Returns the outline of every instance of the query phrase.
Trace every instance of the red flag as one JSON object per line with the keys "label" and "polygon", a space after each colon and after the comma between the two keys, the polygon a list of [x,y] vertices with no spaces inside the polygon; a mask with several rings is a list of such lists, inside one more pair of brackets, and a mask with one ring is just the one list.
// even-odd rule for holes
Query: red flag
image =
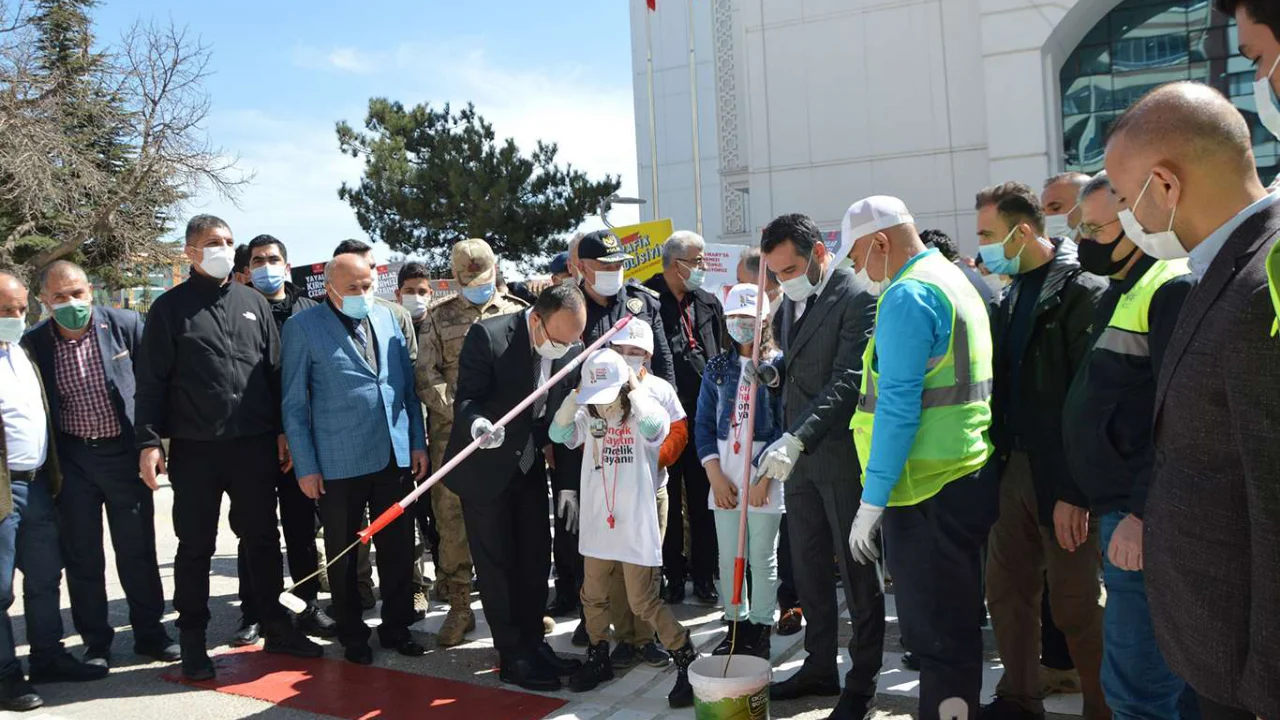
{"label": "red flag", "polygon": [[647,6],[650,11],[656,11],[656,0],[646,0]]}

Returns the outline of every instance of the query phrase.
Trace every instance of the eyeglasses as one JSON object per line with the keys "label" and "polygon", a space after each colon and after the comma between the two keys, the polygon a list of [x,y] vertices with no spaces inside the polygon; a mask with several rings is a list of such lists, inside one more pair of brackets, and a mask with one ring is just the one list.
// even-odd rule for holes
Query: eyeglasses
{"label": "eyeglasses", "polygon": [[691,259],[676,258],[676,262],[689,266],[704,269],[706,268],[705,256],[701,256]]}
{"label": "eyeglasses", "polygon": [[1099,225],[1086,223],[1081,224],[1078,229],[1080,236],[1091,240],[1096,239],[1103,229],[1109,226],[1119,222],[1119,218]]}

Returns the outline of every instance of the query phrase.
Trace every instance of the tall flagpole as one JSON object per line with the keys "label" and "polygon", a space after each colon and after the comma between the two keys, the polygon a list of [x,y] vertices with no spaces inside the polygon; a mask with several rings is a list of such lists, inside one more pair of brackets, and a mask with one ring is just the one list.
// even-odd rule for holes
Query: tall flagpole
{"label": "tall flagpole", "polygon": [[660,219],[659,200],[658,159],[656,144],[656,117],[654,87],[654,71],[651,32],[651,14],[656,11],[656,3],[651,1],[647,5],[644,11],[645,15],[645,27],[647,54],[647,84],[649,108],[649,145],[651,164],[651,198],[653,213],[653,220]]}
{"label": "tall flagpole", "polygon": [[703,235],[703,222],[702,189],[700,163],[698,104],[694,25],[694,17],[693,0],[687,0],[688,12],[688,21],[687,32],[689,48],[689,68],[691,107],[693,164],[694,184],[694,195],[696,218],[696,231],[699,235]]}

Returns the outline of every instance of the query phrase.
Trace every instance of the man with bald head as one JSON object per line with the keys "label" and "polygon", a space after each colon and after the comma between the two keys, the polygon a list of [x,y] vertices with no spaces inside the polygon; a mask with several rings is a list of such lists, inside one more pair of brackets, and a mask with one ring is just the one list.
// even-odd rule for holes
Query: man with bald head
{"label": "man with bald head", "polygon": [[44,702],[27,680],[15,651],[16,643],[8,613],[14,599],[15,570],[21,567],[31,683],[94,680],[107,676],[107,668],[78,662],[65,651],[62,644],[63,627],[59,609],[61,572],[58,526],[54,506],[62,482],[50,405],[44,394],[39,369],[19,342],[25,329],[28,306],[26,286],[14,276],[0,271],[0,415],[4,424],[0,439],[0,683],[0,710],[25,711],[40,707]]}
{"label": "man with bald head", "polygon": [[993,450],[987,432],[991,422],[992,344],[986,305],[963,274],[935,249],[926,249],[903,201],[890,196],[874,196],[854,203],[846,212],[844,246],[850,244],[855,269],[879,295],[875,329],[865,351],[859,401],[851,426],[863,471],[861,503],[848,538],[854,559],[866,564],[878,559],[877,531],[882,523],[906,645],[912,648],[921,665],[920,719],[976,716],[982,685],[982,630],[971,620],[981,613],[980,548],[996,516],[996,477],[978,474]]}
{"label": "man with bald head", "polygon": [[64,483],[57,502],[73,621],[85,644],[85,661],[107,667],[114,633],[108,617],[102,516],[105,510],[119,575],[129,606],[135,653],[170,662],[180,659],[179,649],[161,625],[164,602],[156,555],[153,494],[139,476],[134,433],[134,359],[142,343],[143,321],[137,312],[93,305],[92,286],[82,268],[68,261],[55,261],[40,274],[40,297],[51,317],[34,327],[22,340],[39,367],[53,412],[50,419],[58,435],[58,452]]}
{"label": "man with bald head", "polygon": [[1244,119],[1226,98],[1207,86],[1186,82],[1164,85],[1146,94],[1117,120],[1107,142],[1105,165],[1121,207],[1120,218],[1127,236],[1146,254],[1163,260],[1189,256],[1189,266],[1198,283],[1186,299],[1163,360],[1154,400],[1155,478],[1146,505],[1143,563],[1156,638],[1171,668],[1199,693],[1205,718],[1280,717],[1280,615],[1280,523],[1280,448],[1274,433],[1280,422],[1280,346],[1268,334],[1275,316],[1267,289],[1265,261],[1280,230],[1280,205],[1265,191],[1256,172],[1249,129]]}
{"label": "man with bald head", "polygon": [[[283,325],[283,420],[302,493],[319,503],[328,557],[337,558],[329,571],[338,638],[350,663],[371,664],[370,629],[364,622],[357,587],[357,564],[353,555],[338,556],[364,525],[365,514],[375,517],[413,490],[413,481],[423,479],[428,465],[422,414],[415,390],[408,343],[391,312],[373,301],[377,274],[359,253],[337,254],[325,268],[325,303],[296,314]],[[414,622],[412,573],[414,541],[413,517],[401,516],[373,536],[382,594],[382,622],[378,629],[381,646],[407,656],[422,656],[426,650],[413,639],[408,627]]]}
{"label": "man with bald head", "polygon": [[[210,680],[216,672],[206,650],[210,565],[216,545],[222,495],[229,495],[231,527],[240,540],[267,652],[304,657],[319,657],[323,650],[298,632],[277,599],[282,589],[282,563],[276,513],[275,483],[278,473],[292,466],[280,421],[279,338],[270,305],[260,292],[231,280],[235,240],[226,222],[212,215],[196,215],[186,226],[184,252],[192,262],[190,278],[159,296],[152,305],[135,361],[135,433],[142,481],[154,491],[167,468],[173,491],[174,525],[179,541],[174,567],[174,608],[178,611],[183,675],[192,680]],[[161,439],[170,438],[167,464]]]}

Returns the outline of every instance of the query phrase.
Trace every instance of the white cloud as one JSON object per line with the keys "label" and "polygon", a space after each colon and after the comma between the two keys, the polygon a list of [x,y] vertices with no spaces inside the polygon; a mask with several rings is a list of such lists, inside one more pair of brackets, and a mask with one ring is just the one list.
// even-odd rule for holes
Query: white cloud
{"label": "white cloud", "polygon": [[[336,195],[340,183],[359,181],[363,162],[339,153],[333,122],[343,118],[357,125],[363,118],[366,95],[387,95],[408,105],[429,100],[434,107],[450,101],[455,107],[470,101],[493,126],[499,138],[512,137],[526,154],[538,140],[559,144],[558,163],[569,164],[597,180],[606,174],[621,175],[623,195],[637,194],[633,111],[629,74],[616,87],[589,80],[580,68],[511,68],[494,65],[479,51],[452,52],[447,48],[404,45],[387,54],[366,53],[351,47],[321,52],[301,46],[294,51],[295,65],[313,69],[366,74],[371,80],[369,93],[301,117],[278,117],[247,109],[212,117],[209,130],[216,140],[241,156],[241,169],[256,173],[253,182],[241,195],[239,207],[214,198],[194,203],[192,210],[221,214],[243,241],[265,231],[286,240],[295,264],[324,260],[338,240],[348,237],[366,238],[349,206]],[[635,222],[640,214],[635,206],[620,206],[610,213],[610,220],[619,225]],[[583,230],[603,227],[597,217],[586,220]]]}

